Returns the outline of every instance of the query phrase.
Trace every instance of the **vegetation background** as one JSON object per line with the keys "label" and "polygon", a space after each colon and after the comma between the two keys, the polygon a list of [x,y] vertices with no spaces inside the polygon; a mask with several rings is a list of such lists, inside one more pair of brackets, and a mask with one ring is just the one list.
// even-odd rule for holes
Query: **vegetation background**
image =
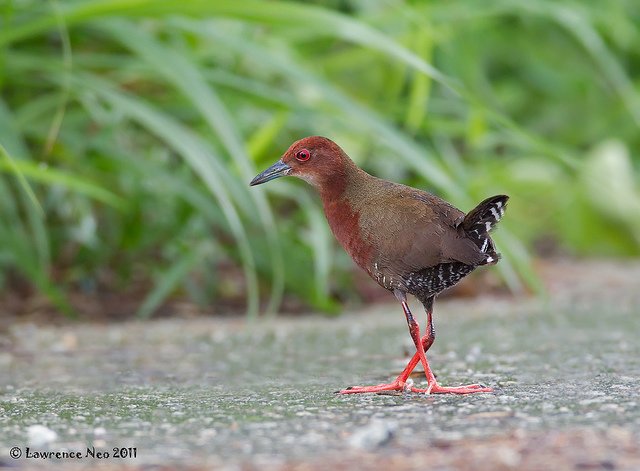
{"label": "vegetation background", "polygon": [[284,293],[317,310],[336,311],[338,299],[353,297],[351,262],[334,244],[315,196],[303,183],[284,179],[266,187],[248,188],[250,178],[278,158],[293,140],[312,134],[330,136],[370,173],[433,191],[465,210],[491,193],[511,194],[510,210],[495,238],[505,258],[498,267],[510,288],[537,287],[531,257],[541,255],[630,257],[640,255],[640,2],[633,0],[586,1],[516,0],[358,0],[295,2],[244,0],[0,0],[0,290],[5,298],[42,299],[69,315],[78,309],[78,297],[114,296],[118,299],[134,299],[137,316],[148,317],[169,299],[187,299],[206,307],[226,305],[243,306],[251,316],[280,310]]}

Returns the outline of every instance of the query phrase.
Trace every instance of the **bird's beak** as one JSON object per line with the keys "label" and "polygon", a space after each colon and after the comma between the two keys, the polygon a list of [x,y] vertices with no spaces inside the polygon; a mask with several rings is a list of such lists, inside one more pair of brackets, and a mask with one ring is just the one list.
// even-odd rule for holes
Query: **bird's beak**
{"label": "bird's beak", "polygon": [[281,159],[274,164],[259,174],[250,182],[250,186],[255,186],[288,174],[291,169],[291,167],[283,162]]}

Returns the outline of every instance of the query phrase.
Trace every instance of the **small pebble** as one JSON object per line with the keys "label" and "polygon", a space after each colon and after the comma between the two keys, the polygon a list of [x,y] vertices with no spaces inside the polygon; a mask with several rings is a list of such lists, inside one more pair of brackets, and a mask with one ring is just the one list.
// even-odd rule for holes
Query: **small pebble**
{"label": "small pebble", "polygon": [[384,420],[374,419],[357,431],[350,437],[349,444],[354,448],[373,450],[388,443],[392,439],[398,424]]}
{"label": "small pebble", "polygon": [[53,442],[57,439],[57,433],[43,425],[34,425],[27,428],[28,441],[31,446],[39,448],[47,446]]}

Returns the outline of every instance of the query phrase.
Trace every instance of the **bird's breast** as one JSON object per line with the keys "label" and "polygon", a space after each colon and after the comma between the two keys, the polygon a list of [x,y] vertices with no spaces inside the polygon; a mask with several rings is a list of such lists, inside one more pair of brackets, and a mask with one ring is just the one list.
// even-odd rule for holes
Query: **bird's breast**
{"label": "bird's breast", "polygon": [[373,248],[370,242],[362,232],[360,224],[360,212],[356,209],[345,199],[336,199],[338,200],[323,201],[324,209],[326,217],[333,234],[345,250],[360,267],[369,272]]}

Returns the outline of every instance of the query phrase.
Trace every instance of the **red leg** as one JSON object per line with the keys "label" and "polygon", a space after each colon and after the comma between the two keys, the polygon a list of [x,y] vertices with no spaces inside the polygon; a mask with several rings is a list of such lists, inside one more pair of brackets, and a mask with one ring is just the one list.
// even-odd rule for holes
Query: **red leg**
{"label": "red leg", "polygon": [[[428,387],[423,389],[417,388],[411,388],[412,392],[431,394],[451,393],[456,394],[466,394],[480,392],[492,392],[492,389],[479,384],[473,384],[455,387],[443,387],[438,384],[433,374],[427,374]],[[427,326],[428,336],[431,340],[429,348],[435,339],[435,332],[432,317],[434,297],[426,299],[425,307],[427,314]],[[430,376],[434,378],[433,383],[429,379]],[[425,348],[425,354],[427,349]]]}
{"label": "red leg", "polygon": [[[426,334],[422,338],[423,347],[425,354],[431,347],[435,340],[435,330],[433,324],[432,316],[433,308],[433,304],[434,298],[432,297],[427,300],[424,306],[425,306],[426,316]],[[418,352],[416,352],[413,357],[408,366],[412,364],[414,368],[420,360],[420,356]],[[410,374],[413,368],[411,368]]]}
{"label": "red leg", "polygon": [[[420,361],[417,351],[404,369],[393,382],[380,384],[375,386],[361,387],[360,386],[350,387],[338,392],[344,394],[369,393],[388,391],[401,391],[405,389],[407,379]],[[432,345],[433,341],[428,334],[421,338],[425,352]]]}
{"label": "red leg", "polygon": [[[386,391],[401,391],[412,387],[406,383],[409,376],[416,366],[424,358],[423,367],[426,362],[426,358],[423,353],[430,348],[435,339],[435,335],[432,325],[432,301],[427,309],[427,332],[425,336],[420,338],[419,326],[413,317],[407,304],[405,294],[397,292],[396,296],[401,303],[408,323],[410,334],[416,346],[416,352],[405,368],[393,382],[381,384],[374,386],[361,387],[357,386],[348,388],[340,391],[341,394],[370,393]],[[419,353],[422,349],[422,355]]]}
{"label": "red leg", "polygon": [[[413,317],[408,307],[404,293],[395,292],[396,296],[401,303],[408,323],[410,334],[416,347],[416,352],[405,368],[393,382],[365,387],[351,387],[340,391],[341,394],[372,393],[387,391],[400,391],[405,390],[418,393],[435,394],[445,393],[466,394],[480,392],[492,392],[492,389],[479,384],[474,384],[456,387],[443,387],[438,384],[430,368],[425,354],[435,340],[435,331],[432,320],[433,303],[434,297],[429,298],[425,304],[427,315],[426,335],[420,339],[419,326]],[[413,369],[417,366],[418,362],[422,362],[429,386],[423,389],[413,387],[406,382]]]}

